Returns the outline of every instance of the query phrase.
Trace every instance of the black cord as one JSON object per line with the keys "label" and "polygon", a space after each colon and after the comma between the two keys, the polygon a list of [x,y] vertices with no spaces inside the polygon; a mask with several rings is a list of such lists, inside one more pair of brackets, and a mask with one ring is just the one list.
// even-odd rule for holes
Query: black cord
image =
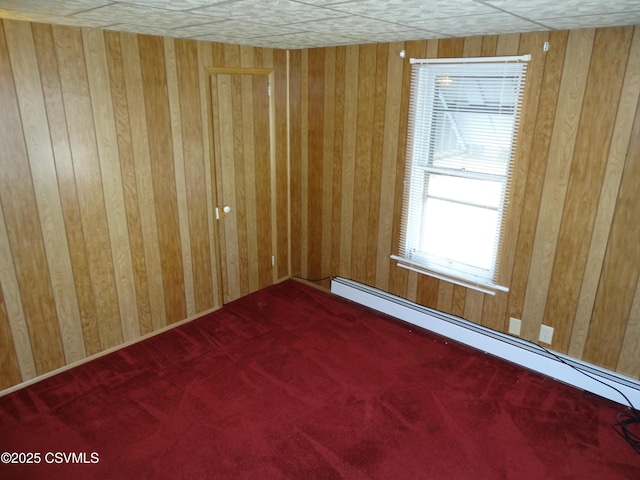
{"label": "black cord", "polygon": [[636,424],[640,424],[640,414],[633,404],[625,394],[617,388],[591,375],[579,368],[566,361],[560,356],[541,345],[525,339],[525,341],[539,348],[555,358],[562,363],[572,368],[582,374],[610,388],[620,394],[627,402],[632,412],[632,415],[621,413],[616,416],[616,422],[613,426],[614,430],[625,440],[626,440],[635,451],[640,455],[640,436],[630,431],[630,426]]}
{"label": "black cord", "polygon": [[[629,443],[636,453],[640,454],[640,436],[630,431],[629,426],[635,424],[640,424],[640,413],[635,407],[628,397],[621,391],[617,388],[591,375],[567,361],[563,358],[540,344],[522,338],[520,339],[540,349],[564,364],[572,368],[583,375],[608,387],[615,391],[624,398],[632,412],[631,415],[619,413],[616,418],[616,422],[613,426],[614,430],[624,439]],[[297,275],[291,277],[311,282],[319,282],[334,278],[336,276],[332,275],[318,279],[309,279]]]}
{"label": "black cord", "polygon": [[630,431],[629,426],[633,424],[640,424],[640,417],[637,417],[637,411],[635,415],[619,414],[617,415],[616,422],[613,426],[614,430],[624,439],[629,443],[636,453],[640,454],[640,436]]}

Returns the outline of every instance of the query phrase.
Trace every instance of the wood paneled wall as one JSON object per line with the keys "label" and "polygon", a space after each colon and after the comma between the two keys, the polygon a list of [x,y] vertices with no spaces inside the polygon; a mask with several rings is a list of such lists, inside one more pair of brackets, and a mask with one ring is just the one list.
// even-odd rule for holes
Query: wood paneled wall
{"label": "wood paneled wall", "polygon": [[[292,271],[310,279],[336,275],[347,277],[504,332],[510,316],[522,319],[522,337],[536,341],[542,322],[555,328],[552,349],[637,378],[640,372],[640,144],[640,27],[611,28],[533,33],[313,49],[291,53],[291,149],[293,240]],[[531,56],[501,279],[511,291],[490,296],[397,267],[388,257],[396,252],[402,199],[410,74],[409,57],[449,57],[527,54]],[[408,56],[404,61],[398,54],[403,48]],[[542,51],[545,40],[551,45],[548,52]]]}
{"label": "wood paneled wall", "polygon": [[[4,20],[0,22],[0,366],[0,389],[12,386],[158,330],[170,324],[220,306],[214,207],[215,195],[206,66],[273,68],[275,80],[275,177],[277,278],[296,273],[307,278],[341,275],[504,332],[510,316],[522,319],[522,336],[535,341],[541,323],[555,327],[553,350],[640,378],[640,188],[640,30],[629,27],[521,34],[283,51]],[[398,268],[388,257],[397,247],[404,174],[410,67],[397,53],[404,48],[408,57],[445,57],[532,54],[501,278],[511,291],[491,296]]]}
{"label": "wood paneled wall", "polygon": [[209,83],[205,66],[273,68],[275,81],[276,190],[278,278],[288,275],[287,109],[287,52],[283,51],[4,20],[0,22],[0,260],[0,389],[15,385],[132,340],[173,323],[220,306],[214,214],[215,199],[207,93]]}

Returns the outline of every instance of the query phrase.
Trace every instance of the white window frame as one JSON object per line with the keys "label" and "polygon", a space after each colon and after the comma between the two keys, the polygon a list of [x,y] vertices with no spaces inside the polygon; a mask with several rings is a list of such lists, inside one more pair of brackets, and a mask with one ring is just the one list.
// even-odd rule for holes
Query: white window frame
{"label": "white window frame", "polygon": [[[499,285],[498,277],[514,161],[518,129],[526,75],[526,64],[530,55],[515,57],[495,57],[411,60],[412,74],[407,153],[405,175],[405,188],[398,255],[390,256],[402,267],[493,295],[498,291],[508,291],[507,287]],[[467,219],[473,210],[485,216],[496,229],[485,229],[484,255],[476,255],[473,260],[466,261],[465,257],[471,258],[466,252],[473,249],[466,239],[461,240],[457,253],[441,253],[447,248],[436,247],[438,231],[445,231],[443,227],[433,228],[437,224],[436,215],[427,214],[427,208],[432,212],[459,209],[466,210]],[[442,93],[443,79],[453,79],[462,89],[469,88],[469,98],[479,99],[484,88],[504,88],[509,94],[497,95],[483,104],[457,105],[450,109]],[[472,151],[479,139],[493,138],[500,133],[500,153],[489,156],[476,155]],[[468,192],[460,186],[465,183],[475,187],[485,188],[484,197],[471,188]],[[499,131],[488,126],[497,120],[499,111]],[[466,142],[460,139],[471,137],[471,130],[476,141]],[[442,187],[457,185],[455,190],[447,190]]]}

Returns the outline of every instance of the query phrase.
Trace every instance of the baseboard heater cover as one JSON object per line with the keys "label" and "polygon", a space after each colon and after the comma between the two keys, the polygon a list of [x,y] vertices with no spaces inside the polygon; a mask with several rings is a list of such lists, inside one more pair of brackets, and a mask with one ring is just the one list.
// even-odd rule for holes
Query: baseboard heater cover
{"label": "baseboard heater cover", "polygon": [[363,305],[390,316],[519,365],[575,387],[595,394],[626,406],[629,404],[619,392],[623,393],[636,408],[640,408],[640,381],[558,353],[551,354],[535,344],[482,326],[455,316],[424,307],[402,298],[348,279],[337,277],[331,280],[331,292],[346,299]]}

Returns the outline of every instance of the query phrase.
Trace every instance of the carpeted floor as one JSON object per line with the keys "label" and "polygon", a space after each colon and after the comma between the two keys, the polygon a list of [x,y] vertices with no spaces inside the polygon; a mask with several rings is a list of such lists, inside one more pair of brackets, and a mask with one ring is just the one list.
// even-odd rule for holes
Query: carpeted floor
{"label": "carpeted floor", "polygon": [[624,407],[372,312],[295,281],[286,281],[227,305],[219,311],[1,398],[0,403],[0,451],[39,454],[39,464],[0,464],[0,478],[9,479],[447,479],[640,479],[640,456],[616,434],[611,425]]}

